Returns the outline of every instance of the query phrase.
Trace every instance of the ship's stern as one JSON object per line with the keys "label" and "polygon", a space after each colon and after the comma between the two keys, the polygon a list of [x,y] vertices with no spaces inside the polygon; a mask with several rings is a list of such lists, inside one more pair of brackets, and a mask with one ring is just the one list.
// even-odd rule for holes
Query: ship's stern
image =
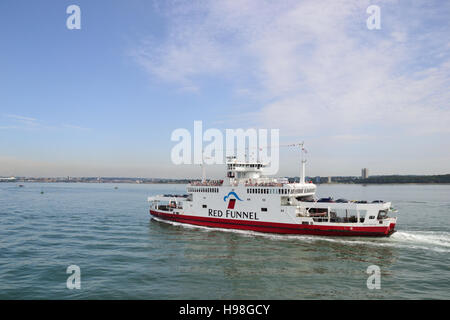
{"label": "ship's stern", "polygon": [[387,218],[385,219],[385,223],[388,225],[386,230],[385,232],[386,236],[389,236],[393,234],[396,230],[395,231],[396,222],[397,218],[393,217],[395,218]]}

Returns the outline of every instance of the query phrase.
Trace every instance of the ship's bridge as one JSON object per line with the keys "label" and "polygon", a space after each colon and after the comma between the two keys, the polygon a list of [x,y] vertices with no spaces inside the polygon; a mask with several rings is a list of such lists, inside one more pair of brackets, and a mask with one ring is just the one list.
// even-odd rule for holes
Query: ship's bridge
{"label": "ship's bridge", "polygon": [[258,161],[251,162],[251,161],[247,162],[243,161],[238,161],[235,156],[230,156],[232,157],[227,157],[227,163],[226,161],[227,169],[227,176],[232,184],[239,180],[258,179],[263,176],[263,168],[267,166],[267,165]]}
{"label": "ship's bridge", "polygon": [[277,194],[292,195],[290,196],[301,195],[311,195],[315,193],[316,187],[314,184],[308,183],[289,183],[288,179],[284,178],[265,177],[263,169],[268,165],[258,161],[239,161],[233,156],[231,157],[227,157],[227,177],[229,180],[229,185],[234,186],[242,185],[247,187],[247,193]]}

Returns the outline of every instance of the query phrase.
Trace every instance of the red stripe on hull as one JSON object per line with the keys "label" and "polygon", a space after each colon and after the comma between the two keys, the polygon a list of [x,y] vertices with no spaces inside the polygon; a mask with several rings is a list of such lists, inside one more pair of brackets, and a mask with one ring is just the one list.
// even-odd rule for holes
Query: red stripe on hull
{"label": "red stripe on hull", "polygon": [[171,214],[150,210],[150,214],[156,217],[166,220],[194,225],[217,228],[247,230],[266,233],[289,234],[314,235],[333,236],[359,236],[382,237],[390,236],[394,231],[395,224],[391,224],[389,227],[383,226],[358,227],[336,226],[310,225],[305,225],[265,222],[255,221],[214,218]]}

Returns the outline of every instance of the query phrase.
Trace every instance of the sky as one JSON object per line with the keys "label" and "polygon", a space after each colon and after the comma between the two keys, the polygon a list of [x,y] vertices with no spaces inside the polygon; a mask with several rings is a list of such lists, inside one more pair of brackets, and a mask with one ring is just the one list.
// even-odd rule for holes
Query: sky
{"label": "sky", "polygon": [[[193,132],[194,120],[203,121],[203,129],[280,129],[280,144],[304,141],[307,149],[307,176],[360,175],[362,167],[369,168],[369,174],[450,174],[450,2],[428,0],[410,1],[288,0],[198,1],[98,0],[94,1],[56,0],[37,1],[1,0],[0,5],[0,176],[106,176],[192,178],[202,176],[199,165],[176,165],[171,162],[172,132],[180,127]],[[300,156],[296,148],[280,148],[280,176],[299,176]],[[77,4],[81,11],[81,29],[68,29],[66,8]],[[380,29],[369,29],[367,9],[371,4],[380,7]],[[208,176],[219,179],[224,173],[223,166],[213,165],[206,168]]]}

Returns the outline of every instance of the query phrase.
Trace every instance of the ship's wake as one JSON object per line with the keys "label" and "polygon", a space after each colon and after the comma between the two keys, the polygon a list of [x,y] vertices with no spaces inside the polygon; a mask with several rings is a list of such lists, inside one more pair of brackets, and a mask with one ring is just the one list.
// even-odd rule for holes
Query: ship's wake
{"label": "ship's wake", "polygon": [[431,249],[436,249],[443,252],[450,252],[450,232],[440,231],[398,231],[391,236],[392,239],[398,243],[416,245],[422,245],[428,247]]}
{"label": "ship's wake", "polygon": [[197,229],[206,232],[213,232],[220,231],[233,233],[248,237],[262,237],[279,241],[300,241],[308,243],[322,242],[337,243],[348,245],[362,245],[380,247],[386,247],[422,250],[429,250],[440,253],[450,253],[450,232],[442,231],[411,231],[401,230],[396,232],[387,238],[339,237],[314,236],[308,235],[287,235],[264,233],[245,230],[214,228],[193,225],[170,221],[152,217],[154,220],[186,228]]}

